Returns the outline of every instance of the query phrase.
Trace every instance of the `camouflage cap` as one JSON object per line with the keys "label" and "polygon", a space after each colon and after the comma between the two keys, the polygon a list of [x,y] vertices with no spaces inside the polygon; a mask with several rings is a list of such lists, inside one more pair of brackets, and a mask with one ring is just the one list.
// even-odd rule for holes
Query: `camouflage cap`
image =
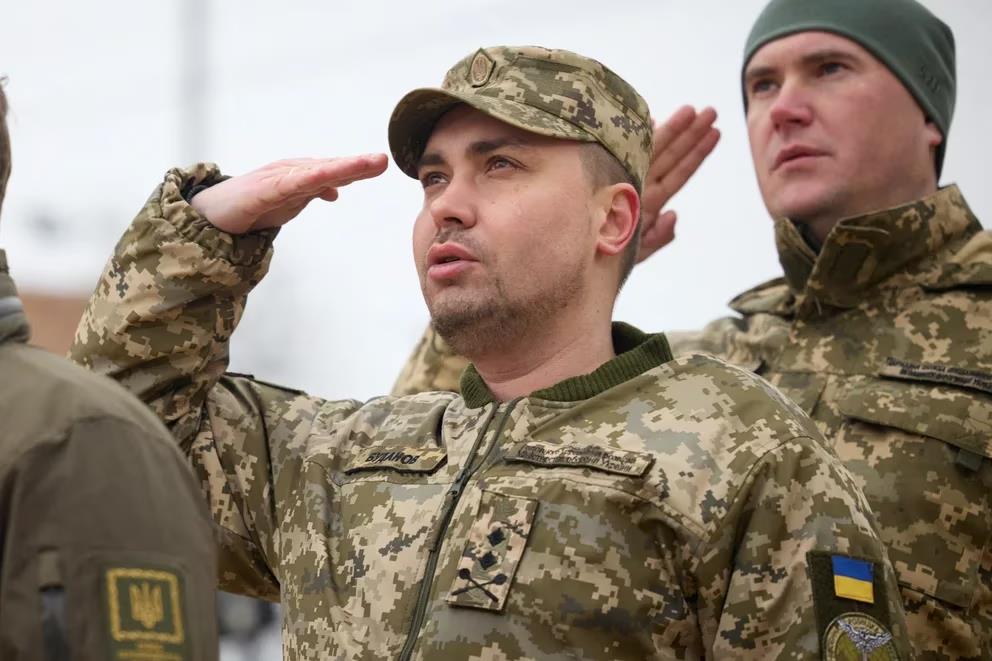
{"label": "camouflage cap", "polygon": [[461,60],[448,71],[440,88],[423,88],[412,91],[401,99],[392,114],[389,126],[389,141],[392,154],[400,170],[416,179],[419,161],[435,125],[442,115],[456,105],[463,103],[513,126],[545,136],[600,144],[616,157],[640,188],[646,174],[652,151],[652,130],[648,104],[632,86],[599,62],[566,50],[555,50],[538,47],[497,47],[480,49]]}

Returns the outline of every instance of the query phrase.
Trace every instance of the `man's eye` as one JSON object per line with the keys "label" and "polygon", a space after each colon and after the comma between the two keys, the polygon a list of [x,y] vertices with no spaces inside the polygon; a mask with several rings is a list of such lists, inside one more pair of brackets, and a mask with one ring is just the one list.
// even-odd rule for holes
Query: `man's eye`
{"label": "man's eye", "polygon": [[774,81],[771,79],[758,79],[752,82],[750,91],[752,95],[760,95],[772,91],[775,85]]}
{"label": "man's eye", "polygon": [[444,175],[439,172],[428,172],[420,177],[420,181],[425,189],[437,184],[444,183],[445,179]]}
{"label": "man's eye", "polygon": [[832,75],[838,73],[846,68],[842,63],[838,62],[826,62],[821,65],[820,70],[821,75]]}
{"label": "man's eye", "polygon": [[513,161],[501,156],[495,156],[488,161],[489,170],[513,168],[517,167]]}

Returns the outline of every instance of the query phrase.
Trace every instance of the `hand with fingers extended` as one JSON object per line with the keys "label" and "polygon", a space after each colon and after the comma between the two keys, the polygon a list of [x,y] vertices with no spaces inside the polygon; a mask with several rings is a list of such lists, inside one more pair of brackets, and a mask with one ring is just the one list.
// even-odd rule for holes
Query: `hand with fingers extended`
{"label": "hand with fingers extended", "polygon": [[336,158],[311,158],[289,159],[275,162],[243,175],[234,177],[203,190],[192,198],[190,204],[214,226],[232,235],[281,226],[294,218],[315,198],[333,202],[337,197],[339,188],[359,180],[376,177],[386,169],[388,161],[385,154],[367,154]]}
{"label": "hand with fingers extended", "polygon": [[665,122],[654,127],[654,146],[651,163],[645,180],[641,204],[642,233],[637,261],[641,262],[673,240],[677,216],[675,211],[662,209],[668,202],[687,182],[719,141],[720,133],[713,125],[718,115],[713,108],[706,108],[698,112],[690,106],[682,106]]}

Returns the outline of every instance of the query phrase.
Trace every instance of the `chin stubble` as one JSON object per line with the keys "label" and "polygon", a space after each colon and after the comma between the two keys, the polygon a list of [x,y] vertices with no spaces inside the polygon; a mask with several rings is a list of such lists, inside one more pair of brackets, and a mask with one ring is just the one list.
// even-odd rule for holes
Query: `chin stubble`
{"label": "chin stubble", "polygon": [[545,287],[529,298],[514,300],[501,280],[493,281],[491,295],[482,292],[472,300],[458,300],[445,304],[431,306],[432,325],[437,332],[458,354],[469,358],[502,350],[510,350],[532,335],[576,301],[582,287],[584,266],[578,265],[573,271],[557,279],[552,286]]}

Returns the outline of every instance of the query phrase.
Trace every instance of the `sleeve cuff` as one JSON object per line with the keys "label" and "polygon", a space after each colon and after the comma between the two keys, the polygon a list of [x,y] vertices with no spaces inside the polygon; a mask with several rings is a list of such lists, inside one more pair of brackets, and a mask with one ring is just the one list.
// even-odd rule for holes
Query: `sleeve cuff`
{"label": "sleeve cuff", "polygon": [[212,163],[199,163],[187,168],[173,168],[167,172],[160,190],[159,200],[162,218],[174,226],[178,233],[184,238],[201,246],[213,256],[237,266],[251,267],[260,264],[270,255],[274,239],[280,228],[272,228],[239,235],[233,235],[218,229],[187,202],[197,193],[228,178],[220,173],[218,166]]}

